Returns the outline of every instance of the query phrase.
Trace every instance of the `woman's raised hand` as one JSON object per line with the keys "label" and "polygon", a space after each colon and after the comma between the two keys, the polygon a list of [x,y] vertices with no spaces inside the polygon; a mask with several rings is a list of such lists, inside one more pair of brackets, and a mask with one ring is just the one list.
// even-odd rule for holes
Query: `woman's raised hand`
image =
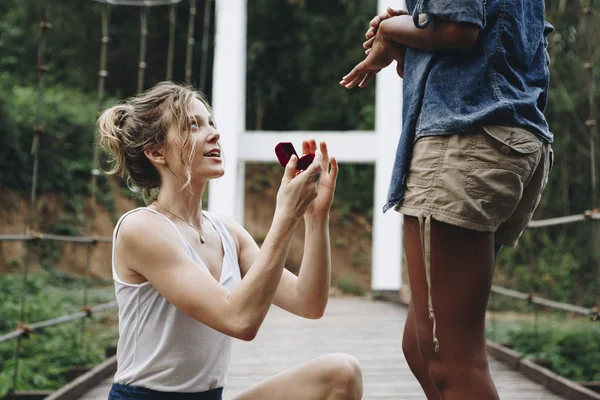
{"label": "woman's raised hand", "polygon": [[[334,195],[338,170],[338,163],[334,156],[330,158],[326,142],[320,142],[320,152],[322,155],[322,174],[318,186],[318,193],[317,197],[309,206],[305,215],[306,217],[317,218],[324,218],[328,217]],[[317,151],[317,145],[316,140],[312,139],[307,141],[303,141],[302,149],[304,154],[315,154]]]}
{"label": "woman's raised hand", "polygon": [[317,151],[313,161],[306,170],[299,172],[296,169],[298,161],[297,156],[293,155],[286,166],[284,174],[277,196],[276,214],[281,213],[284,217],[293,218],[299,218],[304,215],[311,203],[317,198],[319,187],[319,182],[323,168],[323,154]]}

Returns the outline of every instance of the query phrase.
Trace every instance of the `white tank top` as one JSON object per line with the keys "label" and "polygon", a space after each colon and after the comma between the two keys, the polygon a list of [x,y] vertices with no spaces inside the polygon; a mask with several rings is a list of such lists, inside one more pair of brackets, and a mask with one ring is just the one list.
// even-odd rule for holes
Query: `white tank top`
{"label": "white tank top", "polygon": [[[119,339],[117,349],[118,368],[114,379],[115,383],[144,387],[153,390],[168,392],[201,392],[225,386],[231,353],[232,338],[215,330],[184,313],[168,302],[149,281],[139,284],[124,283],[117,274],[114,261],[116,237],[120,224],[127,215],[140,210],[146,210],[165,218],[177,233],[186,252],[198,264],[198,268],[208,269],[196,252],[187,242],[173,222],[158,212],[149,208],[137,208],[123,215],[118,222],[113,233],[113,255],[112,270],[119,313]],[[220,284],[231,292],[239,283],[241,278],[236,245],[221,220],[204,211],[205,217],[211,222],[221,238],[224,254]]]}

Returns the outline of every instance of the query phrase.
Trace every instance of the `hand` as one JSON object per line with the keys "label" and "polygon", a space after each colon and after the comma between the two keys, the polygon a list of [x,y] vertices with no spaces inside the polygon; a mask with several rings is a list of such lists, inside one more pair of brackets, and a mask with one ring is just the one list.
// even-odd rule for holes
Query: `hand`
{"label": "hand", "polygon": [[403,52],[403,47],[393,42],[387,40],[381,35],[376,35],[374,39],[372,47],[366,51],[367,55],[366,59],[360,63],[347,75],[342,80],[339,84],[349,89],[357,85],[361,88],[366,87],[373,79],[376,74],[382,69],[386,67],[393,61],[397,59],[401,59],[403,64],[404,55]]}
{"label": "hand", "polygon": [[[316,218],[326,218],[329,214],[335,190],[338,171],[338,164],[335,157],[329,157],[327,146],[326,142],[320,142],[320,151],[322,155],[322,174],[318,186],[318,192],[317,197],[308,207],[305,217]],[[316,140],[312,139],[308,141],[303,141],[302,148],[303,154],[314,154],[317,149],[317,145]]]}
{"label": "hand", "polygon": [[399,56],[395,58],[397,62],[396,69],[397,74],[400,78],[404,78],[405,55],[405,50],[406,50],[405,46],[401,46],[401,48],[399,51]]}
{"label": "hand", "polygon": [[408,11],[399,9],[395,10],[390,7],[388,7],[386,11],[374,17],[370,22],[370,27],[364,36],[368,39],[363,45],[366,49],[372,48],[373,38],[376,36],[380,23],[385,20],[395,16],[408,15]]}
{"label": "hand", "polygon": [[296,168],[298,161],[298,157],[293,155],[286,166],[280,187],[277,194],[277,199],[276,214],[281,213],[287,218],[292,218],[296,219],[304,215],[309,206],[317,196],[318,192],[318,185],[322,170],[323,156],[320,151],[316,153],[313,161],[306,170],[298,172]]}

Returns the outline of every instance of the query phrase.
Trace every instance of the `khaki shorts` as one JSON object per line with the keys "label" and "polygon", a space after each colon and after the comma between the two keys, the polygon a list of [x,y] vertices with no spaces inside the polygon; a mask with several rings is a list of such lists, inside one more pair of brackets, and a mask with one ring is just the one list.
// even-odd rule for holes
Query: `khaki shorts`
{"label": "khaki shorts", "polygon": [[415,144],[406,185],[404,201],[396,210],[408,216],[428,216],[438,221],[477,231],[495,233],[495,242],[502,245],[514,246],[531,219],[547,183],[553,160],[552,147],[527,130],[502,126],[485,126],[471,133],[420,137]]}

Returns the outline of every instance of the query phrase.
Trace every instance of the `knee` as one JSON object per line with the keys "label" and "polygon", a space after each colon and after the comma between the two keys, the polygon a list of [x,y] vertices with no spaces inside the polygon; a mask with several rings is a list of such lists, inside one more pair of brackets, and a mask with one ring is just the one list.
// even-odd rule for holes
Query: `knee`
{"label": "knee", "polygon": [[463,385],[467,382],[471,382],[475,381],[481,383],[486,381],[489,377],[489,369],[486,362],[471,362],[467,363],[455,362],[453,363],[443,362],[436,358],[428,363],[427,369],[430,379],[440,394],[452,389]]}
{"label": "knee", "polygon": [[437,390],[442,394],[448,385],[448,382],[451,381],[451,371],[448,365],[437,360],[428,363],[427,368],[427,372],[430,379],[433,384]]}
{"label": "knee", "polygon": [[362,375],[362,370],[356,357],[341,353],[328,356],[330,358],[329,379],[331,386],[331,395],[328,399],[360,400],[362,397],[363,386]]}
{"label": "knee", "polygon": [[416,337],[408,337],[408,335],[404,335],[402,343],[402,350],[405,358],[411,370],[414,374],[421,373],[427,373],[426,363],[424,356],[421,352]]}

